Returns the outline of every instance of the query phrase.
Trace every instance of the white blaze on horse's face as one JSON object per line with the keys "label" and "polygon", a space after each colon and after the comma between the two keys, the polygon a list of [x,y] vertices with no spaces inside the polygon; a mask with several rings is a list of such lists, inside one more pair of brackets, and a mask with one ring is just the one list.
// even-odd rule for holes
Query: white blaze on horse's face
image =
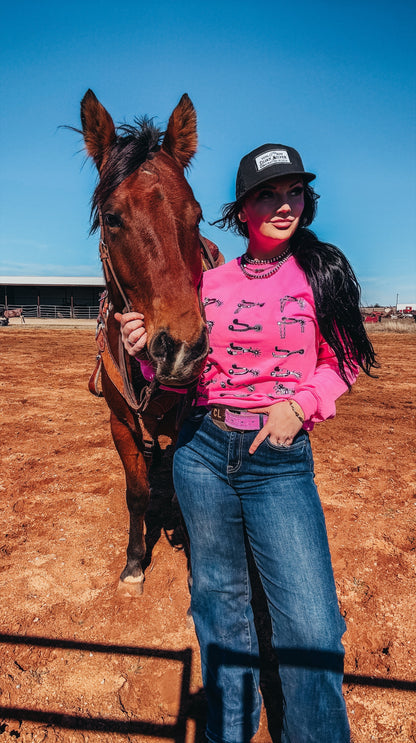
{"label": "white blaze on horse's face", "polygon": [[[131,165],[139,159],[131,129],[124,137],[117,137],[112,119],[90,91],[82,102],[81,115],[87,151],[96,163],[100,176],[95,204],[102,217],[103,239],[108,249],[115,273],[132,309],[143,312],[148,336],[148,351],[153,361],[159,381],[171,384],[185,384],[200,373],[208,348],[208,339],[205,324],[201,317],[197,293],[202,270],[198,227],[202,212],[183,173],[196,150],[196,113],[188,97],[184,95],[172,114],[161,146],[144,153],[137,167]],[[122,310],[122,301],[116,287],[109,283],[115,309]],[[136,130],[136,140],[143,139],[141,131]]]}

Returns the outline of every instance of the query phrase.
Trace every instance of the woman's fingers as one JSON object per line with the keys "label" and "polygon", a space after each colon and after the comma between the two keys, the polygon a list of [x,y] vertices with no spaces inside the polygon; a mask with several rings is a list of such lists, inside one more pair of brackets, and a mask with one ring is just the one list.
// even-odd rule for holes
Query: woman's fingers
{"label": "woman's fingers", "polygon": [[261,443],[269,436],[270,441],[273,445],[288,446],[292,444],[294,438],[302,427],[302,422],[294,413],[288,401],[282,401],[271,406],[267,422],[254,439],[248,453],[253,454]]}
{"label": "woman's fingers", "polygon": [[123,344],[129,355],[134,356],[138,354],[145,346],[147,342],[147,334],[144,328],[140,328],[130,334],[125,341],[123,337]]}
{"label": "woman's fingers", "polygon": [[120,322],[120,327],[123,344],[128,354],[135,357],[145,346],[147,342],[147,334],[144,325],[144,316],[140,313],[132,312],[123,314],[119,313],[115,313],[114,318]]}
{"label": "woman's fingers", "polygon": [[269,434],[269,430],[267,424],[259,431],[259,432],[256,436],[251,445],[249,449],[249,454],[254,454],[254,453],[260,444],[266,439]]}
{"label": "woman's fingers", "polygon": [[276,436],[272,431],[269,425],[267,423],[259,432],[253,441],[249,449],[249,454],[253,454],[261,443],[268,437],[270,438],[270,442],[274,445],[286,446],[290,446],[293,440],[294,436],[289,433],[281,433]]}
{"label": "woman's fingers", "polygon": [[123,328],[132,321],[143,321],[145,316],[141,313],[135,312],[130,312],[122,314],[123,313],[116,312],[114,315],[115,319],[120,322],[121,328]]}

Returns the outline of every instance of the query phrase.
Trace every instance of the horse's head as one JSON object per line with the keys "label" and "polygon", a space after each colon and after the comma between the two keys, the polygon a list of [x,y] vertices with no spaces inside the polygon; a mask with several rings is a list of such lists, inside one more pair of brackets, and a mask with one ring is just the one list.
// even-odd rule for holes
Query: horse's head
{"label": "horse's head", "polygon": [[89,89],[81,103],[81,118],[87,153],[93,158],[99,173],[99,182],[93,197],[93,230],[101,226],[101,239],[106,247],[114,273],[106,276],[111,300],[115,311],[122,311],[125,304],[124,294],[131,309],[143,312],[148,336],[147,350],[156,371],[156,377],[162,383],[173,385],[187,384],[200,373],[208,350],[208,336],[204,321],[201,317],[197,292],[202,270],[198,227],[202,212],[185,177],[184,171],[197,149],[196,112],[188,96],[184,95],[172,113],[164,136],[145,118],[135,126],[122,126],[116,131],[112,118]]}

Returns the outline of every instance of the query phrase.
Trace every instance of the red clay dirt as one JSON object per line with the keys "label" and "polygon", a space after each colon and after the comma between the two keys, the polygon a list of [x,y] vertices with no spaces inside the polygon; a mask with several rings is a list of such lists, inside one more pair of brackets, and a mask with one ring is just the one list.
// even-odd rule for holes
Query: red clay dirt
{"label": "red clay dirt", "polygon": [[[163,532],[154,548],[141,599],[124,598],[117,593],[118,577],[124,565],[127,536],[127,516],[122,469],[111,440],[105,402],[88,394],[87,381],[96,359],[93,328],[15,326],[0,329],[1,361],[0,599],[0,741],[86,743],[154,742],[201,743],[204,708],[197,643],[193,629],[187,626],[186,615],[189,602],[184,552],[174,550]],[[345,694],[355,743],[416,741],[415,616],[416,486],[413,468],[415,459],[415,334],[376,333],[372,336],[382,366],[376,381],[361,375],[352,393],[339,400],[337,418],[317,426],[312,435],[318,485],[324,506],[341,610],[347,621]],[[254,743],[270,743],[265,713]]]}

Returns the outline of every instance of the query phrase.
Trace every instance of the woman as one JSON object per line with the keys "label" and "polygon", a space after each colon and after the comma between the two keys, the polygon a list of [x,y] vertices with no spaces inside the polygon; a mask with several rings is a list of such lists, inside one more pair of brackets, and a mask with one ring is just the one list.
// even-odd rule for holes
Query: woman
{"label": "woman", "polygon": [[[316,176],[305,171],[299,153],[291,147],[266,143],[241,159],[236,181],[236,201],[225,206],[219,226],[231,228],[249,240],[243,256],[204,274],[203,295],[211,346],[192,416],[183,424],[174,459],[174,483],[190,537],[193,580],[191,607],[201,651],[203,679],[208,701],[207,739],[213,743],[247,743],[257,730],[260,711],[258,648],[252,613],[245,539],[249,544],[263,584],[272,623],[272,642],[277,654],[284,701],[283,743],[345,743],[351,739],[342,691],[344,622],[339,612],[323,514],[315,483],[308,433],[316,423],[335,416],[335,400],[353,384],[360,366],[367,374],[375,364],[374,351],[365,334],[359,310],[359,287],[348,261],[336,247],[320,242],[307,227],[315,216],[317,196],[309,184]],[[132,313],[121,318],[123,341],[132,356],[147,342],[142,316]]]}

